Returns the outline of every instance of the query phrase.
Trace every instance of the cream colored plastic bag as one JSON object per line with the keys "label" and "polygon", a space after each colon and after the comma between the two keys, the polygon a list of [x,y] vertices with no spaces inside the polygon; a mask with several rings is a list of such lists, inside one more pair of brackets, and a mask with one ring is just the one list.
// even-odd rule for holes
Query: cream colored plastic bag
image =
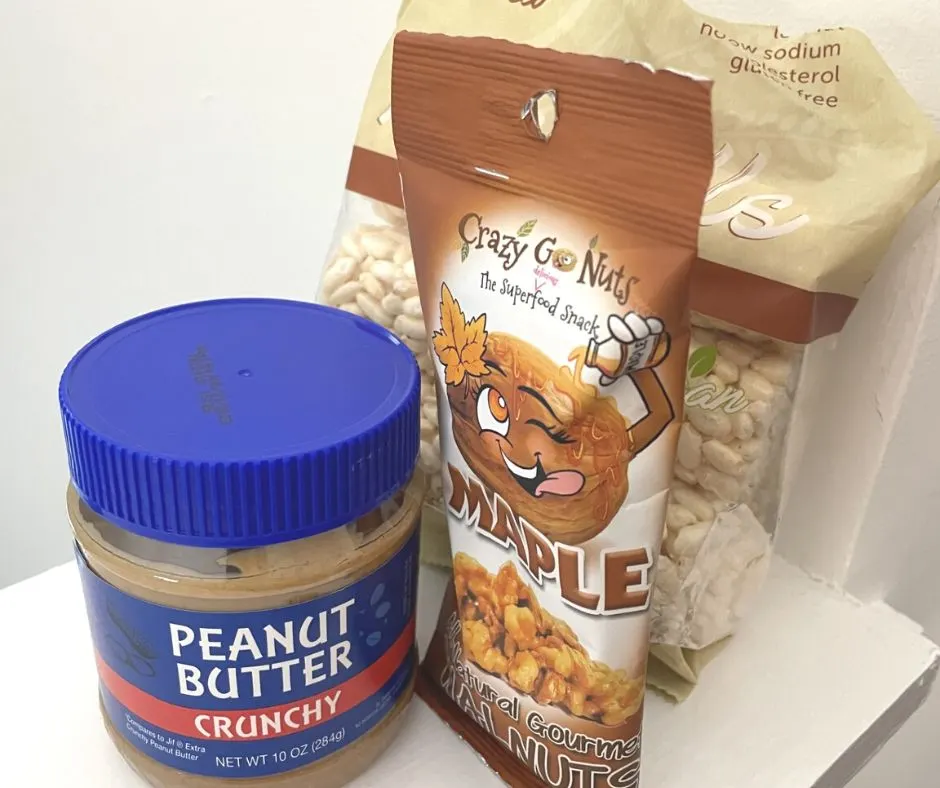
{"label": "cream colored plastic bag", "polygon": [[[745,615],[763,581],[777,524],[780,476],[804,348],[812,342],[839,332],[908,211],[935,185],[940,175],[940,140],[863,33],[845,28],[787,37],[773,26],[741,25],[702,15],[679,0],[642,0],[521,3],[504,0],[411,0],[398,22],[401,29],[499,37],[565,51],[616,56],[701,75],[714,80],[715,172],[702,221],[699,259],[692,272],[693,335],[683,425],[654,599],[653,652],[669,669],[650,672],[651,680],[678,698],[687,694],[703,666]],[[346,202],[320,290],[320,300],[364,314],[393,328],[415,350],[425,376],[422,460],[434,472],[440,461],[435,397],[414,274],[389,123],[390,49],[382,57],[363,114],[348,180]],[[450,553],[442,518],[429,508],[421,553],[426,561],[447,565]],[[437,476],[432,503],[440,504],[443,489]]]}

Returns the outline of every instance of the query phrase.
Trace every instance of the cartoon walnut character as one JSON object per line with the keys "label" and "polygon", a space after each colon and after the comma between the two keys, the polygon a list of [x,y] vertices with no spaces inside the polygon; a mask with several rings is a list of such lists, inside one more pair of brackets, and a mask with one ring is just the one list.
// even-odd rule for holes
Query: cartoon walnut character
{"label": "cartoon walnut character", "polygon": [[[468,323],[446,285],[442,286],[442,330],[433,335],[434,350],[442,363],[455,443],[474,474],[511,506],[512,510],[554,541],[579,545],[602,532],[622,506],[629,490],[628,467],[634,457],[647,448],[674,419],[674,410],[654,368],[668,354],[668,337],[660,320],[631,315],[610,317],[611,340],[622,344],[625,358],[642,340],[654,338],[657,351],[651,355],[647,367],[628,372],[646,403],[648,414],[636,423],[627,424],[614,399],[580,380],[586,349],[571,354],[576,368],[560,367],[538,348],[510,334],[485,332],[486,315],[480,315]],[[602,387],[615,379],[602,376]]]}
{"label": "cartoon walnut character", "polygon": [[554,251],[551,257],[552,266],[556,269],[563,272],[569,272],[575,269],[578,262],[577,255],[569,249],[559,248]]}

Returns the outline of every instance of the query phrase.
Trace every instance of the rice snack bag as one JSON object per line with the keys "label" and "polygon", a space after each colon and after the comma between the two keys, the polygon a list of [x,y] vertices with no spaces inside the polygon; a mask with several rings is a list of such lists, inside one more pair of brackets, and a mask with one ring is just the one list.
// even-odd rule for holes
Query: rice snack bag
{"label": "rice snack bag", "polygon": [[[653,610],[651,682],[677,699],[685,698],[751,607],[764,580],[780,518],[785,466],[797,467],[802,447],[789,439],[810,417],[801,406],[803,359],[815,343],[824,348],[837,336],[908,212],[940,178],[940,145],[934,130],[863,33],[843,27],[790,36],[776,26],[738,24],[698,13],[680,0],[582,0],[576,3],[498,0],[412,0],[403,6],[398,26],[412,30],[505,38],[566,51],[614,56],[706,76],[714,82],[715,144],[712,179],[700,224],[700,254],[692,266],[692,338],[687,369],[685,411],[672,483]],[[422,560],[447,567],[451,555],[441,507],[445,491],[432,370],[401,196],[391,130],[389,46],[375,73],[353,152],[342,216],[320,285],[319,300],[363,314],[392,328],[415,351],[424,376],[421,462],[433,478],[423,523]]]}

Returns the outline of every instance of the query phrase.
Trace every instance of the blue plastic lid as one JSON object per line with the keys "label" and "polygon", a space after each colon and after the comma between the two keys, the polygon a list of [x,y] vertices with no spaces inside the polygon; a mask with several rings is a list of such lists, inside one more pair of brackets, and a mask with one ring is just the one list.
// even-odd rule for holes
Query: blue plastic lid
{"label": "blue plastic lid", "polygon": [[272,544],[322,533],[368,513],[407,483],[414,470],[420,442],[420,374],[412,352],[386,329],[346,312],[299,302],[259,299],[236,299],[187,304],[141,316],[106,332],[79,351],[63,372],[59,392],[72,480],[83,500],[104,518],[136,534],[183,545],[234,548]]}

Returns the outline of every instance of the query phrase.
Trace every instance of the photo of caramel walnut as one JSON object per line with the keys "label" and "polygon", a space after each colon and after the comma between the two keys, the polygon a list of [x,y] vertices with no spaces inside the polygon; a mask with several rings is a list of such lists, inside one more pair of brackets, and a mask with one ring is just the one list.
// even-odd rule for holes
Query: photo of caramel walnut
{"label": "photo of caramel walnut", "polygon": [[552,540],[578,545],[602,532],[625,501],[628,491],[627,467],[635,453],[630,431],[613,398],[602,395],[595,387],[582,383],[569,366],[553,362],[544,352],[516,336],[494,332],[487,335],[482,360],[485,374],[477,377],[467,376],[460,384],[447,386],[455,444],[475,474],[509,503],[513,511],[525,518]]}
{"label": "photo of caramel walnut", "polygon": [[530,696],[539,704],[559,706],[576,716],[611,726],[621,725],[639,710],[643,700],[644,677],[629,677],[626,672],[592,660],[568,625],[542,609],[532,589],[521,580],[513,563],[506,561],[494,576],[468,554],[457,552],[454,561],[454,578],[464,651],[468,659],[485,671],[502,679],[515,689]]}

